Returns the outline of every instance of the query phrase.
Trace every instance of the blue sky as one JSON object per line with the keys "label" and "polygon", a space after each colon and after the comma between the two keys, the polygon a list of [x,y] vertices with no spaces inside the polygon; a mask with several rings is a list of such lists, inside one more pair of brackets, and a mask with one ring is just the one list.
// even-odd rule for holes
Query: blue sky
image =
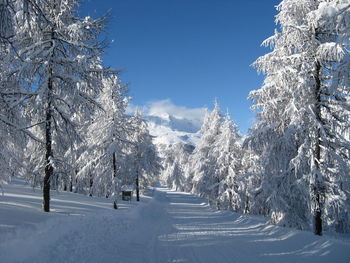
{"label": "blue sky", "polygon": [[101,0],[84,0],[81,6],[81,14],[96,17],[109,11],[111,16],[106,33],[107,38],[110,44],[104,59],[106,65],[123,70],[120,76],[122,81],[130,84],[129,93],[133,98],[132,104],[141,106],[153,103],[157,101],[168,101],[173,105],[189,108],[213,107],[213,99],[217,99],[223,112],[229,111],[233,120],[237,123],[244,134],[252,124],[255,114],[250,109],[251,104],[247,99],[249,91],[260,88],[263,78],[250,65],[260,56],[270,51],[260,46],[262,41],[273,34],[275,26],[274,17],[277,13],[275,7],[280,1],[276,0]]}

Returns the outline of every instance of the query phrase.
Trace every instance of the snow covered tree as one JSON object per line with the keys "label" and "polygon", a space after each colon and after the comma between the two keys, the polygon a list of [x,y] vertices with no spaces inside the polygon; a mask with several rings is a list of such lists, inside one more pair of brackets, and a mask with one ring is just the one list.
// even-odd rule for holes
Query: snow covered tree
{"label": "snow covered tree", "polygon": [[23,163],[23,154],[22,149],[24,148],[26,141],[24,137],[24,133],[26,125],[22,117],[23,107],[21,100],[25,97],[17,94],[19,90],[18,83],[14,78],[7,78],[6,74],[11,66],[8,65],[10,54],[9,47],[2,46],[0,45],[0,123],[0,181],[9,181],[12,176],[18,173],[24,168]]}
{"label": "snow covered tree", "polygon": [[[234,204],[235,202],[237,207],[238,205],[236,201],[232,199],[233,192],[241,189],[236,189],[238,184],[238,175],[241,174],[241,169],[242,149],[240,141],[241,140],[238,129],[238,126],[233,123],[228,113],[227,114],[221,127],[221,131],[214,145],[214,150],[216,158],[216,172],[219,176],[218,202],[218,207],[226,209],[233,209]],[[234,209],[236,211],[239,209]]]}
{"label": "snow covered tree", "polygon": [[266,214],[263,209],[266,208],[264,204],[268,198],[262,194],[261,180],[262,176],[262,162],[260,156],[244,141],[242,145],[240,174],[233,173],[233,177],[230,170],[227,178],[228,184],[234,186],[229,188],[231,191],[231,196],[229,191],[228,193],[229,197],[232,197],[232,209],[238,212],[244,213],[259,214]]}
{"label": "snow covered tree", "polygon": [[222,178],[216,171],[217,159],[217,152],[215,152],[214,148],[221,133],[222,117],[218,103],[216,103],[212,112],[207,112],[202,126],[200,131],[201,137],[190,159],[190,161],[192,168],[190,180],[192,180],[193,187],[192,192],[208,198],[209,202],[215,202],[219,194],[219,185]]}
{"label": "snow covered tree", "polygon": [[140,183],[143,188],[150,185],[158,180],[161,166],[157,151],[155,146],[152,141],[152,138],[147,128],[147,124],[141,117],[141,112],[137,111],[131,119],[131,125],[133,132],[129,135],[128,139],[132,144],[130,152],[129,164],[134,166],[129,170],[134,176],[136,189],[137,201],[139,201],[140,191]]}
{"label": "snow covered tree", "polygon": [[14,36],[14,28],[13,21],[14,15],[12,11],[11,13],[11,9],[13,8],[7,0],[1,0],[0,3],[0,41],[3,42],[7,41],[12,37]]}
{"label": "snow covered tree", "polygon": [[169,145],[164,149],[161,152],[163,170],[161,176],[161,180],[171,188],[175,188],[177,190],[184,191],[186,186],[186,182],[187,182],[185,173],[184,169],[188,163],[189,157],[192,152],[193,152],[194,146],[180,142],[175,144]]}
{"label": "snow covered tree", "polygon": [[191,191],[202,196],[207,198],[210,204],[215,204],[218,209],[229,209],[233,210],[233,203],[232,194],[234,190],[234,185],[238,184],[237,180],[238,176],[241,172],[241,158],[242,152],[239,132],[237,127],[230,118],[228,113],[223,120],[218,103],[215,103],[213,111],[207,113],[200,131],[201,138],[189,159],[188,165],[183,169],[187,177],[187,181],[192,187]]}
{"label": "snow covered tree", "polygon": [[11,177],[24,172],[23,149],[26,143],[26,139],[23,135],[28,135],[35,139],[35,138],[27,129],[26,121],[23,118],[23,106],[26,100],[31,93],[22,86],[17,74],[16,63],[18,60],[18,55],[14,46],[16,39],[16,7],[18,4],[14,1],[7,1],[1,0],[0,3],[0,181],[9,181]]}
{"label": "snow covered tree", "polygon": [[[20,59],[17,68],[18,77],[21,81],[23,86],[30,88],[34,93],[27,104],[26,114],[31,121],[31,125],[35,126],[36,136],[45,143],[35,147],[40,151],[36,153],[41,161],[36,164],[44,169],[43,188],[43,208],[47,213],[50,209],[49,205],[50,193],[50,184],[56,169],[61,163],[68,144],[73,144],[79,137],[76,131],[77,124],[73,121],[79,116],[88,118],[96,106],[95,99],[103,87],[102,76],[111,73],[101,65],[100,56],[103,50],[98,39],[99,34],[103,28],[103,19],[93,19],[89,17],[82,18],[75,16],[75,9],[77,4],[76,0],[52,0],[42,1],[28,2],[26,8],[18,12],[18,17],[22,14],[25,19],[19,21],[16,45]],[[36,12],[38,7],[40,8],[40,12]]]}
{"label": "snow covered tree", "polygon": [[348,1],[337,0],[327,1],[318,1],[284,0],[277,6],[279,13],[275,20],[280,24],[281,32],[276,31],[274,35],[263,43],[273,48],[272,52],[258,59],[255,63],[258,70],[266,74],[264,85],[260,90],[251,92],[250,96],[255,104],[255,108],[260,110],[258,117],[259,122],[252,130],[248,142],[263,159],[263,167],[260,193],[266,196],[264,213],[270,217],[273,222],[284,225],[306,228],[313,219],[315,234],[321,235],[323,224],[342,232],[349,230],[349,203],[347,195],[348,188],[345,174],[349,174],[348,155],[344,154],[349,151],[349,141],[344,138],[343,132],[349,129],[349,49],[349,23],[350,7]]}
{"label": "snow covered tree", "polygon": [[177,191],[182,191],[185,180],[185,179],[182,168],[181,168],[180,164],[177,161],[173,163],[173,165],[168,168],[167,185],[171,188],[176,190]]}
{"label": "snow covered tree", "polygon": [[115,207],[119,194],[120,188],[120,184],[123,180],[121,171],[125,161],[125,149],[131,146],[131,142],[128,141],[127,136],[131,131],[128,123],[128,119],[125,115],[125,109],[127,101],[125,94],[125,86],[121,84],[117,76],[112,76],[103,80],[104,88],[97,101],[101,106],[103,110],[97,110],[93,116],[93,120],[87,129],[86,141],[87,147],[86,151],[81,155],[78,161],[81,165],[80,170],[77,176],[79,181],[83,180],[90,183],[89,190],[91,195],[95,194],[99,196],[114,197]]}

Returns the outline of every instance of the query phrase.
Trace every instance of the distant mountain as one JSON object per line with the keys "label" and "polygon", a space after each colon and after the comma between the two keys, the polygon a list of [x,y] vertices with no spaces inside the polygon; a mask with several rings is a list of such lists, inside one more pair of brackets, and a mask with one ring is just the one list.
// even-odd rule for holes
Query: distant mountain
{"label": "distant mountain", "polygon": [[201,123],[194,121],[189,119],[176,117],[168,114],[169,113],[165,113],[160,115],[147,115],[142,117],[148,122],[148,128],[151,135],[155,137],[153,142],[156,144],[167,144],[165,145],[173,144],[181,142],[185,144],[195,145],[199,139],[200,135],[197,133],[200,129]]}

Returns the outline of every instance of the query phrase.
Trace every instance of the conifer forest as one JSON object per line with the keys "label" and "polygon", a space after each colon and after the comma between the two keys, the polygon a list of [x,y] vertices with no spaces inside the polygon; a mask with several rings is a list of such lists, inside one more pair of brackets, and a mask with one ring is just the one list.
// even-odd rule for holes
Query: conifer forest
{"label": "conifer forest", "polygon": [[[132,99],[128,92],[134,88],[123,80],[119,70],[106,65],[103,57],[108,48],[103,36],[108,29],[108,15],[95,18],[79,15],[80,0],[0,0],[0,262],[3,254],[6,262],[45,262],[49,259],[63,262],[63,255],[74,262],[112,261],[115,256],[106,252],[87,254],[85,261],[81,257],[84,253],[78,249],[69,257],[68,235],[77,244],[77,235],[85,243],[94,244],[103,243],[103,251],[113,251],[112,244],[118,243],[119,262],[208,262],[234,262],[222,245],[217,245],[220,256],[214,258],[205,249],[208,244],[198,236],[200,252],[188,252],[190,248],[189,236],[206,224],[202,233],[211,237],[209,224],[216,231],[226,223],[228,233],[220,242],[235,235],[231,224],[254,222],[254,235],[258,236],[273,228],[272,236],[281,231],[291,231],[292,235],[308,235],[306,240],[316,240],[318,249],[323,248],[318,238],[341,236],[345,242],[331,244],[340,251],[334,262],[345,262],[349,260],[350,206],[350,0],[282,0],[276,7],[275,32],[261,43],[269,51],[255,60],[251,66],[264,77],[262,85],[255,87],[247,94],[256,117],[254,123],[244,135],[235,122],[235,112],[227,113],[220,108],[220,101],[215,101],[212,109],[207,108],[193,141],[177,141],[170,143],[161,140],[151,131],[160,128],[149,123],[155,120],[144,115],[141,108],[130,113],[129,109]],[[21,220],[14,224],[13,231],[3,227],[14,218],[25,218],[41,227],[43,215],[57,229],[46,238],[65,232],[61,247],[49,249],[35,257],[37,249],[28,248],[29,253],[12,261],[11,241],[21,242],[12,236],[16,229],[28,229]],[[290,253],[288,258],[271,259],[268,252],[260,251],[261,258],[240,257],[237,262],[307,262],[323,262],[321,258],[304,258],[305,254]],[[71,224],[73,214],[93,213],[93,217],[83,216],[82,223]],[[135,243],[122,243],[129,235],[145,249],[145,254],[136,251]],[[122,196],[128,187],[133,191],[132,202],[126,202]],[[193,214],[193,228],[181,221],[186,219],[186,211]],[[179,125],[178,119],[167,115],[169,123]],[[175,228],[188,233],[171,236]],[[188,246],[175,249],[175,244],[188,244]],[[213,223],[219,212],[221,223]],[[204,207],[211,210],[210,215],[203,212]],[[32,198],[33,202],[27,204],[24,198]],[[234,219],[225,221],[226,215]],[[158,233],[154,239],[150,233]],[[65,219],[58,213],[67,214]],[[13,243],[14,248],[22,243]]]}

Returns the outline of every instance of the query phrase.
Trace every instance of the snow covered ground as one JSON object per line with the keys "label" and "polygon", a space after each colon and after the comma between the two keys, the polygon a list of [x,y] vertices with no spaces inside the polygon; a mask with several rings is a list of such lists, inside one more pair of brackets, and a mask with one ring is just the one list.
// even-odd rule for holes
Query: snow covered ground
{"label": "snow covered ground", "polygon": [[5,195],[0,196],[0,263],[15,262],[146,262],[152,263],[181,262],[221,263],[230,262],[350,262],[350,238],[315,237],[312,233],[269,225],[260,217],[254,217],[228,212],[215,211],[209,207],[204,200],[189,194],[171,191],[163,187],[156,188],[143,197],[141,202],[121,202],[119,210],[113,210],[110,200],[101,198],[93,198],[70,193],[52,192],[52,213],[41,213],[41,192],[24,185],[14,184],[4,186]]}

